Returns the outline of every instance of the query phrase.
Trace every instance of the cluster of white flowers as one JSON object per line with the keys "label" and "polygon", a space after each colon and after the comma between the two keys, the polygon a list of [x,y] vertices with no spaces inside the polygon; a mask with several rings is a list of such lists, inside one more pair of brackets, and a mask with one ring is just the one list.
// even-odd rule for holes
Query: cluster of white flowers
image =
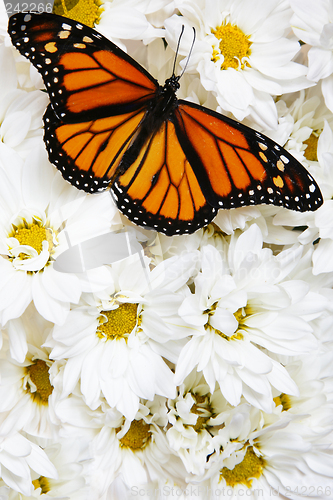
{"label": "cluster of white flowers", "polygon": [[[244,207],[220,212],[212,223],[191,235],[169,237],[135,226],[119,213],[109,193],[89,195],[71,186],[48,160],[43,138],[42,116],[49,101],[39,74],[13,47],[6,31],[8,18],[2,2],[0,10],[0,500],[18,500],[44,498],[77,500],[192,499],[205,500],[253,498],[333,499],[333,47],[333,0],[103,0],[79,0],[74,13],[85,15],[99,8],[94,27],[130,54],[162,84],[171,73],[181,27],[185,27],[179,50],[177,74],[187,65],[178,95],[237,119],[274,139],[291,152],[314,175],[326,201],[316,212],[297,213],[273,206]],[[83,272],[60,272],[56,267],[57,257],[69,248],[115,230],[126,231],[143,251]],[[189,55],[195,26],[196,39],[190,59]]]}

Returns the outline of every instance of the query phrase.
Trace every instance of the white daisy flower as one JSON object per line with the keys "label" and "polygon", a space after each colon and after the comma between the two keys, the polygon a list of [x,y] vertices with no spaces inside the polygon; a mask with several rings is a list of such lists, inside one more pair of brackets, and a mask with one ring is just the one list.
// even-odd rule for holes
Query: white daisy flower
{"label": "white daisy flower", "polygon": [[[280,144],[286,149],[311,172],[320,186],[325,199],[329,199],[332,194],[332,187],[327,189],[330,181],[327,173],[323,175],[323,171],[318,162],[318,147],[320,143],[320,157],[329,150],[329,142],[326,138],[328,131],[320,138],[326,122],[333,128],[333,115],[327,108],[317,86],[295,94],[290,94],[283,96],[278,100],[277,105],[279,116],[279,125],[277,131],[264,131],[264,133]],[[289,244],[300,241],[304,244],[318,239],[318,230],[315,223],[315,212],[295,212],[280,208],[272,214],[273,218],[265,217],[268,235],[264,234],[264,241],[277,244]],[[303,235],[299,236],[299,231],[294,231],[295,227],[305,227],[309,228]],[[263,207],[259,207],[261,212]]]}
{"label": "white daisy flower", "polygon": [[[67,440],[61,439],[56,444],[52,444],[45,447],[44,451],[58,472],[58,478],[49,477],[32,472],[32,479],[33,491],[28,495],[13,491],[4,492],[3,499],[14,500],[30,500],[44,498],[51,498],[55,500],[60,500],[66,498],[73,500],[81,500],[89,496],[89,490],[85,480],[85,473],[87,468],[89,468],[89,461],[86,460],[84,445],[88,446],[88,443],[82,444],[82,440],[68,438]],[[2,493],[0,488],[0,494]]]}
{"label": "white daisy flower", "polygon": [[317,147],[317,152],[318,162],[312,164],[312,171],[322,191],[325,202],[317,211],[312,214],[298,214],[281,210],[276,216],[274,220],[276,224],[284,225],[292,227],[299,226],[307,226],[307,229],[298,236],[298,241],[305,245],[317,240],[314,248],[313,257],[313,274],[317,275],[325,273],[331,273],[333,270],[333,260],[332,256],[333,248],[333,204],[332,200],[333,194],[333,133],[331,128],[326,121],[324,128],[319,137]]}
{"label": "white daisy flower", "polygon": [[275,128],[277,124],[276,108],[272,96],[308,87],[310,83],[305,77],[308,68],[292,61],[300,49],[297,38],[290,36],[290,26],[289,21],[292,13],[286,1],[282,5],[277,0],[255,3],[242,0],[220,0],[213,2],[206,0],[176,0],[175,4],[182,15],[175,15],[165,21],[166,39],[175,51],[181,30],[181,26],[185,24],[185,32],[180,45],[179,53],[188,56],[193,39],[193,26],[196,31],[196,41],[186,70],[190,72],[199,72],[202,85],[208,90],[213,92],[222,110],[233,113],[237,120],[242,120],[247,116],[265,128]]}
{"label": "white daisy flower", "polygon": [[[289,151],[296,159],[312,172],[312,167],[317,165],[318,160],[317,151],[319,137],[324,128],[325,122],[328,122],[333,128],[333,116],[326,106],[322,95],[317,86],[306,90],[302,90],[296,93],[286,94],[278,98],[276,105],[278,113],[278,126],[276,130],[268,130],[260,128],[260,132],[262,132]],[[250,126],[252,125],[248,120],[244,120],[244,123]]]}
{"label": "white daisy flower", "polygon": [[317,86],[304,91],[304,89],[297,94],[289,94],[278,99],[277,106],[279,117],[279,127],[276,135],[275,131],[265,131],[265,133],[289,151],[300,161],[307,167],[315,165],[318,160],[317,151],[319,137],[324,128],[326,120],[333,127],[333,116],[324,103],[322,96],[318,91]]}
{"label": "white daisy flower", "polygon": [[[278,408],[281,404],[282,411],[292,415],[299,415],[303,417],[299,420],[310,429],[314,429],[316,434],[316,438],[310,433],[310,437],[313,441],[313,445],[323,449],[329,446],[331,442],[333,427],[333,423],[330,417],[332,410],[332,405],[331,401],[332,397],[333,368],[333,354],[331,349],[315,352],[301,357],[293,362],[286,364],[286,368],[299,388],[300,393],[297,397],[282,393],[275,397],[274,400],[278,413]],[[312,459],[313,465],[318,459],[318,455],[315,453]],[[321,327],[320,334],[321,340],[324,341],[323,328]],[[320,458],[317,467],[320,471]]]}
{"label": "white daisy flower", "polygon": [[22,362],[16,361],[9,356],[7,339],[6,338],[1,352],[0,365],[0,435],[8,435],[16,431],[23,431],[37,437],[50,439],[58,436],[60,423],[55,414],[53,402],[56,396],[52,382],[52,367],[53,363],[49,358],[49,349],[42,347],[51,325],[30,307],[29,314],[27,313],[21,318],[16,320],[16,330],[25,330],[27,352]]}
{"label": "white daisy flower", "polygon": [[164,485],[171,476],[174,482],[184,485],[185,470],[179,458],[173,453],[168,444],[163,428],[166,422],[164,401],[161,397],[153,402],[140,403],[138,412],[132,421],[127,420],[118,412],[104,405],[104,418],[100,421],[101,430],[91,444],[95,459],[91,484],[99,493],[99,499],[107,491],[117,477],[121,477],[124,485],[132,491],[141,487],[146,487],[155,482],[157,491],[159,485]]}
{"label": "white daisy flower", "polygon": [[54,327],[46,344],[52,348],[51,358],[57,360],[67,360],[63,377],[63,398],[71,393],[80,378],[81,390],[87,405],[94,409],[99,407],[102,394],[111,407],[115,407],[129,419],[133,419],[138,410],[139,398],[152,400],[156,393],[171,398],[175,393],[173,374],[161,357],[163,356],[174,363],[183,344],[181,339],[188,334],[183,321],[177,316],[177,311],[183,299],[183,295],[174,293],[185,284],[194,271],[196,266],[195,253],[165,261],[150,271],[142,266],[140,259],[134,256],[114,264],[104,272],[109,274],[109,287],[100,292],[96,292],[93,298],[86,296],[87,303],[82,303],[70,312],[64,325]]}
{"label": "white daisy flower", "polygon": [[20,317],[32,299],[38,311],[45,319],[57,323],[63,323],[69,310],[69,302],[78,302],[82,287],[78,277],[72,274],[59,273],[54,270],[52,262],[57,255],[68,248],[68,240],[73,245],[79,242],[108,231],[112,223],[112,219],[118,213],[108,192],[95,197],[86,195],[63,181],[59,172],[52,168],[46,157],[45,149],[41,147],[32,152],[24,162],[14,151],[4,148],[0,154],[0,246],[1,250],[0,267],[1,278],[0,289],[0,317],[3,326],[8,320]]}
{"label": "white daisy flower", "polygon": [[[212,438],[224,423],[223,418],[223,413],[228,405],[218,388],[212,395],[208,386],[201,374],[192,372],[185,380],[178,389],[178,394],[176,398],[167,402],[169,423],[167,427],[166,436],[170,446],[181,459],[188,473],[195,475],[203,474],[207,464],[207,458],[213,453],[214,449]],[[192,476],[188,479],[192,480]]]}
{"label": "white daisy flower", "polygon": [[281,393],[274,398],[275,407],[273,414],[269,415],[243,404],[233,409],[225,409],[223,413],[223,424],[213,439],[216,453],[211,455],[206,466],[207,470],[202,478],[211,478],[207,486],[217,493],[214,500],[222,491],[231,498],[238,498],[245,495],[253,499],[257,498],[256,491],[262,491],[263,498],[270,496],[297,499],[301,497],[329,498],[332,492],[331,483],[333,472],[333,460],[329,450],[332,432],[331,407],[332,379],[332,352],[308,354],[287,367],[300,389],[300,395],[296,397]]}
{"label": "white daisy flower", "polygon": [[0,438],[0,457],[1,477],[5,484],[15,491],[27,496],[31,495],[34,488],[32,481],[32,476],[35,471],[39,476],[43,476],[53,479],[57,479],[58,475],[57,470],[40,446],[30,441],[26,437],[16,432],[14,435]]}
{"label": "white daisy flower", "polygon": [[[207,466],[207,471],[202,477],[203,481],[208,478],[209,489],[214,492],[212,499],[220,498],[223,494],[229,498],[258,498],[256,492],[260,491],[263,498],[269,498],[273,496],[296,499],[306,497],[325,498],[322,491],[326,489],[326,495],[331,483],[333,472],[333,461],[330,453],[316,443],[317,437],[301,422],[302,418],[281,413],[281,404],[274,415],[265,414],[248,405],[242,405],[226,413],[225,425],[213,439],[215,444],[216,453],[210,456]],[[322,468],[318,467],[321,460]]]}
{"label": "white daisy flower", "polygon": [[327,304],[323,296],[309,291],[309,283],[299,280],[295,282],[286,278],[296,267],[302,253],[302,246],[288,249],[274,257],[270,249],[262,248],[262,236],[258,227],[253,225],[241,235],[232,235],[228,249],[221,253],[211,246],[202,247],[201,272],[194,278],[195,292],[185,299],[178,312],[192,328],[192,335],[180,354],[176,367],[175,380],[179,385],[194,368],[202,372],[212,393],[217,382],[225,399],[233,405],[238,405],[242,395],[253,405],[268,412],[272,410],[272,386],[291,394],[298,394],[297,387],[281,364],[273,359],[274,354],[294,356],[300,352],[307,353],[317,346],[311,321],[321,316]]}
{"label": "white daisy flower", "polygon": [[332,36],[333,30],[333,13],[331,0],[319,0],[316,4],[315,10],[312,0],[291,0],[290,4],[294,12],[291,20],[291,24],[294,32],[299,39],[311,46],[308,55],[309,70],[307,75],[309,79],[317,82],[321,80],[321,87],[325,102],[327,107],[333,112],[333,40]]}

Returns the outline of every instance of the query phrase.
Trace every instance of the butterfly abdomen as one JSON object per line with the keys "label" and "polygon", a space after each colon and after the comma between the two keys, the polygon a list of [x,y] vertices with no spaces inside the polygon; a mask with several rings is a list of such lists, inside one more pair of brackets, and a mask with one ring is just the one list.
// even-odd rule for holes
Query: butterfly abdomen
{"label": "butterfly abdomen", "polygon": [[[169,79],[163,87],[159,86],[153,99],[149,102],[147,110],[136,135],[132,139],[131,143],[128,148],[124,153],[118,169],[118,174],[121,175],[128,169],[138,157],[140,152],[147,142],[151,141],[161,128],[165,121],[173,119],[173,112],[177,105],[177,98],[175,93],[175,89],[179,88],[178,77],[174,77]],[[146,153],[148,153],[149,147]]]}

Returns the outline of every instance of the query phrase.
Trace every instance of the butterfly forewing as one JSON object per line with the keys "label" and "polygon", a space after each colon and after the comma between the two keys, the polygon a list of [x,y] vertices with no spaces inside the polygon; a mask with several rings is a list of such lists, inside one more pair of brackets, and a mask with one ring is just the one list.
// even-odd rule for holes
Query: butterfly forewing
{"label": "butterfly forewing", "polygon": [[174,116],[178,138],[199,180],[203,179],[202,183],[204,195],[211,205],[220,208],[231,208],[253,204],[272,204],[300,211],[314,210],[322,204],[323,200],[320,190],[313,178],[303,166],[289,153],[267,137],[243,125],[206,108],[183,101],[179,101]]}
{"label": "butterfly forewing", "polygon": [[16,48],[31,61],[41,74],[49,94],[52,106],[58,117],[65,121],[80,121],[93,120],[97,117],[103,117],[132,111],[145,105],[155,94],[158,84],[155,79],[122,50],[97,32],[79,23],[63,17],[45,13],[40,15],[19,13],[10,18],[8,31]]}

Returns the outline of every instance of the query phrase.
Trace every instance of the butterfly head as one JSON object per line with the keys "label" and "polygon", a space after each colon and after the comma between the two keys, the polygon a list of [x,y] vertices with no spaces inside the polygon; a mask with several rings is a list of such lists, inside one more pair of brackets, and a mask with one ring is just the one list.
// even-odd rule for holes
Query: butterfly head
{"label": "butterfly head", "polygon": [[171,77],[166,80],[163,88],[164,92],[168,92],[170,89],[174,92],[176,92],[180,87],[179,81],[180,77],[173,74]]}

